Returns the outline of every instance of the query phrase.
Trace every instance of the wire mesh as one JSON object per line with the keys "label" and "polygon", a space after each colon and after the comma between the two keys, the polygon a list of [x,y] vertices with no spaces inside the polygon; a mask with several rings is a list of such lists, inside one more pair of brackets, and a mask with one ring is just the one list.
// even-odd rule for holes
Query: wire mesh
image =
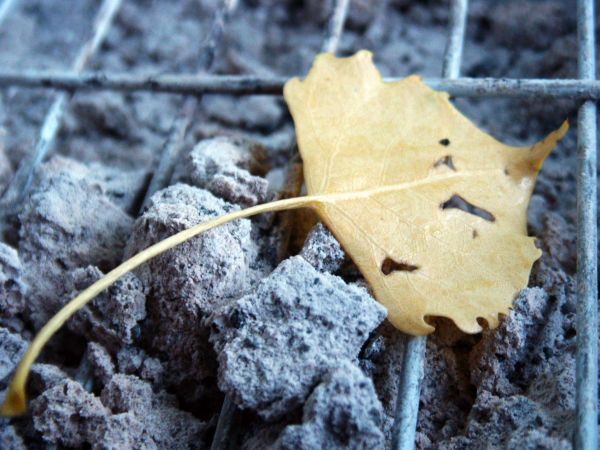
{"label": "wire mesh", "polygon": [[[31,185],[35,169],[43,160],[53,145],[60,127],[65,108],[70,95],[66,93],[60,93],[55,98],[44,120],[36,146],[30,158],[22,162],[19,168],[13,177],[9,186],[3,196],[1,203],[4,214],[13,214],[26,195]],[[91,37],[79,51],[72,66],[72,70],[76,73],[81,72],[89,61],[97,51],[104,40],[117,13],[123,0],[104,0],[95,19]]]}
{"label": "wire mesh", "polygon": [[[443,77],[424,80],[435,89],[444,90],[456,97],[509,97],[570,98],[584,101],[578,112],[577,187],[578,213],[577,238],[577,418],[573,442],[576,449],[598,449],[597,405],[598,385],[597,241],[596,168],[596,100],[600,99],[600,85],[595,76],[594,0],[578,0],[578,57],[579,79],[528,79],[458,78],[468,9],[468,0],[454,0],[451,7],[449,36],[444,56]],[[27,194],[33,171],[50,149],[58,131],[69,93],[78,90],[147,91],[196,96],[211,93],[225,93],[237,95],[260,94],[281,95],[285,77],[274,77],[187,75],[138,76],[129,74],[80,73],[102,43],[120,7],[121,0],[104,0],[97,16],[92,37],[79,52],[70,72],[31,71],[0,71],[0,87],[12,86],[30,88],[56,89],[66,91],[57,95],[45,119],[35,151],[30,161],[21,165],[2,201],[4,207]],[[423,370],[425,338],[410,339],[406,347],[399,396],[395,448],[413,449],[418,413],[419,383]],[[330,19],[322,50],[335,51],[343,31],[349,0],[338,0]],[[223,448],[235,406],[226,398],[212,448]],[[15,5],[16,0],[4,0],[0,5],[0,26]],[[183,117],[191,117],[188,105],[184,101]],[[165,157],[171,164],[177,153],[167,152]],[[185,134],[186,127],[181,127],[176,139]],[[209,46],[212,52],[207,58],[212,61],[215,46]]]}

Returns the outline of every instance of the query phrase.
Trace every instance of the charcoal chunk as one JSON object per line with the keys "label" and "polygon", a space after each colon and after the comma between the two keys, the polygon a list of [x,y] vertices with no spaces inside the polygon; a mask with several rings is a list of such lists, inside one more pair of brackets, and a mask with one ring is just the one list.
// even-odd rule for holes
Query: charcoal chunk
{"label": "charcoal chunk", "polygon": [[103,270],[111,269],[121,261],[123,248],[132,226],[132,219],[106,197],[99,185],[66,171],[55,172],[51,172],[43,177],[26,202],[19,217],[22,225],[20,230],[19,253],[22,263],[26,267],[27,281],[34,291],[29,304],[32,318],[36,326],[41,326],[59,307],[61,298],[60,294],[64,292],[64,276],[65,272],[92,264],[96,265]]}
{"label": "charcoal chunk", "polygon": [[322,224],[318,223],[310,232],[300,253],[303,258],[319,271],[332,273],[338,270],[344,262],[345,257],[345,253],[337,240],[329,230]]}
{"label": "charcoal chunk", "polygon": [[43,438],[48,442],[61,444],[72,447],[79,447],[86,443],[92,442],[95,430],[101,428],[106,421],[110,413],[108,409],[103,406],[99,399],[85,390],[80,383],[67,379],[47,390],[33,401],[30,406],[35,429],[42,434]]}
{"label": "charcoal chunk", "polygon": [[13,370],[15,368],[27,347],[27,343],[19,334],[10,332],[8,329],[0,327],[0,381],[5,379]]}
{"label": "charcoal chunk", "polygon": [[251,293],[215,314],[211,320],[212,330],[211,339],[219,356],[219,387],[230,394],[239,407],[255,409],[262,418],[272,421],[276,420],[301,405],[320,378],[341,358],[354,359],[371,332],[386,316],[386,310],[363,290],[345,283],[338,277],[318,272],[301,257],[294,257],[285,261]]}
{"label": "charcoal chunk", "polygon": [[0,242],[0,317],[11,317],[22,312],[25,307],[25,300],[26,286],[22,276],[23,268],[16,250],[9,246]]}
{"label": "charcoal chunk", "polygon": [[358,367],[348,361],[344,361],[335,369],[331,370],[314,390],[305,404],[302,425],[288,425],[272,448],[277,449],[356,449],[384,449],[384,436],[380,428],[383,415],[382,405],[378,399],[371,379],[365,376]]}
{"label": "charcoal chunk", "polygon": [[[133,273],[127,273],[106,290],[100,294],[74,315],[68,323],[69,329],[90,339],[99,342],[114,353],[123,346],[134,343],[139,333],[139,324],[146,316],[146,300],[142,283]],[[82,290],[86,288],[103,276],[102,272],[96,267],[90,266],[74,270],[70,275],[70,279],[67,284],[70,292],[65,301],[69,300]]]}
{"label": "charcoal chunk", "polygon": [[[143,427],[136,426],[136,439],[141,439],[146,432],[157,448],[179,449],[202,448],[205,430],[205,424],[188,413],[177,409],[177,403],[173,397],[163,392],[154,395],[151,385],[134,376],[117,374],[111,380],[101,393],[102,402],[117,415],[132,413]],[[109,424],[117,434],[122,432],[116,424]],[[131,421],[131,418],[118,418],[118,422]],[[116,420],[113,415],[112,421]]]}
{"label": "charcoal chunk", "polygon": [[258,164],[249,145],[245,145],[230,138],[217,137],[204,140],[195,146],[191,152],[181,159],[174,172],[173,180],[187,183],[208,190],[216,196],[235,204],[246,207],[265,202],[268,198],[268,182],[265,178],[251,174],[252,169]]}
{"label": "charcoal chunk", "polygon": [[[251,223],[244,219],[222,226],[198,236],[155,258],[136,271],[149,292],[148,305],[152,346],[167,363],[167,374],[172,383],[179,383],[186,379],[199,380],[212,375],[215,368],[214,356],[208,341],[208,331],[202,321],[207,314],[248,290],[252,282],[263,273],[254,268],[258,252],[251,235]],[[184,229],[234,210],[234,206],[215,197],[208,191],[180,183],[156,193],[151,199],[149,207],[136,223],[128,251],[130,255],[139,251],[151,244]]]}

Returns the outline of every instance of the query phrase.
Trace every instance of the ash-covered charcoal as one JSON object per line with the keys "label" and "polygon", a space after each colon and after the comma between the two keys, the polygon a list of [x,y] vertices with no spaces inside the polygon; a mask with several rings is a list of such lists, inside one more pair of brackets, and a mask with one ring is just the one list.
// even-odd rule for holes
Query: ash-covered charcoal
{"label": "ash-covered charcoal", "polygon": [[28,448],[25,444],[23,439],[12,425],[5,423],[5,419],[0,422],[0,442],[4,450],[27,450]]}
{"label": "ash-covered charcoal", "polygon": [[377,396],[371,379],[364,375],[359,368],[349,361],[341,361],[337,367],[329,372],[311,394],[306,401],[301,425],[290,425],[285,429],[271,448],[276,449],[357,449],[384,449],[384,436],[381,429],[383,414],[382,406]]}
{"label": "ash-covered charcoal", "polygon": [[173,397],[162,391],[154,393],[150,385],[133,376],[117,374],[113,376],[98,397],[86,391],[80,383],[69,379],[65,379],[47,390],[30,403],[35,428],[47,443],[79,448],[90,443],[94,449],[118,448],[173,449],[203,448],[205,424],[186,412],[179,410]]}
{"label": "ash-covered charcoal", "polygon": [[[0,195],[8,185],[8,183],[12,176],[13,170],[10,162],[6,154],[4,149],[0,143]],[[0,130],[0,132],[0,138],[2,135]]]}
{"label": "ash-covered charcoal", "polygon": [[322,223],[317,223],[313,228],[308,235],[300,254],[304,259],[319,271],[332,273],[337,271],[343,264],[345,257],[345,253],[338,241],[333,235]]}
{"label": "ash-covered charcoal", "polygon": [[[570,448],[570,438],[574,421],[574,392],[575,386],[574,349],[574,335],[572,320],[564,313],[568,310],[566,293],[557,289],[550,295],[540,288],[524,289],[515,304],[515,308],[497,330],[486,331],[471,353],[470,370],[472,385],[476,387],[476,397],[467,419],[465,429],[454,437],[441,442],[440,448],[456,449],[461,448],[478,448],[492,441],[502,448]],[[515,436],[525,437],[523,441],[516,440]]]}
{"label": "ash-covered charcoal", "polygon": [[28,382],[28,391],[33,398],[55,386],[62,382],[70,376],[54,364],[37,363],[32,366]]}
{"label": "ash-covered charcoal", "polygon": [[46,442],[54,444],[60,444],[70,447],[78,447],[95,442],[96,433],[106,421],[110,412],[97,397],[85,390],[82,385],[75,381],[66,379],[43,393],[31,402],[30,406],[35,428],[43,437]]}
{"label": "ash-covered charcoal", "polygon": [[179,181],[208,190],[216,196],[235,204],[246,207],[265,202],[269,198],[268,182],[265,178],[252,174],[260,163],[256,158],[250,145],[225,137],[217,137],[201,141],[192,150],[181,159],[174,170],[173,182]]}
{"label": "ash-covered charcoal", "polygon": [[0,317],[5,318],[9,318],[15,316],[23,311],[25,307],[25,301],[26,285],[23,280],[23,268],[17,252],[14,248],[0,242]]}
{"label": "ash-covered charcoal", "polygon": [[13,333],[7,329],[0,327],[0,387],[5,382],[8,375],[13,371],[26,349],[28,344],[19,334]]}
{"label": "ash-covered charcoal", "polygon": [[[40,176],[39,182],[25,204],[19,217],[21,223],[19,247],[19,255],[25,270],[25,279],[33,291],[27,306],[30,311],[30,318],[38,328],[42,326],[61,305],[65,274],[71,270],[93,264],[98,266],[103,270],[111,269],[121,261],[125,242],[130,233],[133,222],[129,216],[107,198],[98,184],[81,177],[74,172],[63,170],[55,172],[50,169],[48,174]],[[41,167],[42,174],[46,168]]]}
{"label": "ash-covered charcoal", "polygon": [[[169,383],[179,384],[186,380],[195,385],[205,378],[213,376],[216,368],[214,352],[208,342],[208,329],[203,324],[203,318],[220,306],[242,295],[262,274],[261,263],[258,259],[258,247],[251,235],[251,222],[244,219],[212,230],[188,241],[148,262],[137,271],[148,291],[148,318],[145,325],[152,347],[167,364],[166,376]],[[137,221],[128,248],[128,254],[133,254],[153,243],[184,229],[234,210],[234,206],[215,197],[209,191],[179,183],[156,193],[152,197],[148,208]]]}
{"label": "ash-covered charcoal", "polygon": [[[179,410],[175,398],[163,391],[155,394],[150,384],[145,382],[134,376],[117,374],[111,380],[103,390],[101,396],[102,401],[114,414],[131,413],[142,425],[141,431],[147,433],[158,449],[178,449],[203,448],[203,442],[206,425],[189,413]],[[113,425],[115,432],[123,432],[117,427]]]}
{"label": "ash-covered charcoal", "polygon": [[106,385],[111,379],[115,372],[115,365],[111,356],[107,350],[102,345],[95,342],[89,342],[81,363],[78,373],[76,377],[80,382],[84,383],[84,379],[89,382],[90,381],[94,381],[101,386]]}
{"label": "ash-covered charcoal", "polygon": [[[127,273],[108,289],[100,294],[73,316],[68,323],[69,329],[89,339],[99,342],[114,353],[123,346],[132,344],[138,339],[140,323],[146,316],[146,300],[142,283],[133,273]],[[83,268],[79,268],[70,273],[67,284],[67,294],[65,301],[69,300],[103,276],[102,272],[97,267],[90,266]]]}
{"label": "ash-covered charcoal", "polygon": [[345,283],[338,277],[318,272],[301,257],[293,257],[283,262],[268,278],[261,281],[253,292],[216,313],[211,319],[212,327],[211,339],[218,354],[220,388],[231,395],[238,406],[255,410],[262,417],[270,421],[277,420],[301,405],[319,379],[342,358],[355,359],[369,335],[386,316],[386,310],[363,290]]}
{"label": "ash-covered charcoal", "polygon": [[165,370],[160,360],[156,358],[148,356],[144,351],[136,347],[124,347],[117,353],[117,365],[119,373],[135,375],[142,379],[150,382],[156,386],[162,382]]}

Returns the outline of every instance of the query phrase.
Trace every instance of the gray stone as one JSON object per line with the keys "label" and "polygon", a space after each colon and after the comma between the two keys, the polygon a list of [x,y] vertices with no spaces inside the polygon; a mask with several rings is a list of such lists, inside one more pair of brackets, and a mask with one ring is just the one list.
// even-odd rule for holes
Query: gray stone
{"label": "gray stone", "polygon": [[[159,449],[178,449],[203,448],[205,424],[188,413],[177,409],[177,403],[173,397],[163,392],[154,395],[151,385],[134,376],[117,374],[111,380],[103,390],[101,396],[103,403],[115,414],[132,413],[143,427],[136,426],[136,439],[140,440],[145,432]],[[112,425],[115,432],[122,433],[116,425]],[[125,418],[130,422],[130,418]]]}
{"label": "gray stone", "polygon": [[12,317],[22,312],[25,307],[25,302],[26,286],[22,278],[23,269],[17,251],[4,243],[0,242],[0,317]]}
{"label": "gray stone", "polygon": [[[167,363],[167,374],[169,382],[176,383],[191,379],[195,382],[213,374],[215,367],[214,355],[208,341],[208,331],[202,322],[205,316],[248,290],[251,284],[262,272],[256,269],[257,247],[251,236],[251,223],[244,219],[214,229],[190,240],[148,262],[137,271],[144,284],[149,291],[148,302],[150,337],[153,349],[159,352],[159,357]],[[234,210],[234,206],[215,197],[208,191],[180,183],[158,192],[152,197],[148,209],[136,222],[128,250],[129,256],[169,235]]]}
{"label": "gray stone", "polygon": [[309,233],[300,254],[303,258],[319,271],[332,273],[338,270],[344,262],[345,257],[345,253],[337,240],[333,235],[322,223],[318,223]]}
{"label": "gray stone", "polygon": [[354,359],[371,332],[385,318],[386,310],[363,290],[345,283],[338,277],[318,272],[301,257],[294,257],[285,261],[267,278],[260,282],[255,291],[213,315],[211,340],[219,356],[219,387],[230,394],[238,406],[255,410],[264,419],[274,421],[301,405],[320,378],[341,358]]}
{"label": "gray stone", "polygon": [[28,388],[33,397],[35,397],[47,390],[63,382],[68,376],[64,371],[55,365],[43,363],[36,363],[32,365],[28,383]]}
{"label": "gray stone", "polygon": [[[142,283],[133,273],[127,273],[106,290],[97,296],[70,319],[68,323],[69,329],[90,339],[99,342],[114,353],[123,346],[132,344],[137,340],[139,332],[139,324],[146,316],[146,300]],[[66,284],[69,294],[65,298],[65,303],[104,275],[97,267],[89,266],[74,270],[70,275]]]}
{"label": "gray stone", "polygon": [[66,379],[43,393],[31,402],[30,407],[35,428],[47,442],[60,444],[72,447],[79,447],[87,443],[91,443],[95,430],[103,426],[110,413],[94,395],[89,393],[78,383],[70,379]]}
{"label": "gray stone", "polygon": [[[25,203],[19,217],[22,225],[20,230],[19,253],[22,263],[26,267],[27,281],[34,291],[28,303],[33,321],[37,326],[41,326],[60,306],[60,294],[64,292],[64,276],[65,272],[92,264],[96,265],[103,270],[111,269],[121,261],[124,244],[131,230],[132,219],[108,199],[98,184],[86,180],[65,171],[49,172],[48,176],[42,176],[39,183]],[[44,172],[44,165],[40,170]]]}
{"label": "gray stone", "polygon": [[28,448],[23,441],[22,437],[12,425],[3,423],[5,420],[0,421],[0,444],[3,450],[27,450]]}
{"label": "gray stone", "polygon": [[84,357],[87,361],[90,367],[93,376],[99,383],[102,386],[109,382],[115,372],[115,365],[109,353],[102,345],[95,342],[89,342]]}
{"label": "gray stone", "polygon": [[0,327],[0,380],[4,380],[14,369],[20,360],[27,347],[28,344],[19,334],[11,332],[5,328]]}
{"label": "gray stone", "polygon": [[260,166],[253,149],[249,144],[226,137],[218,137],[204,140],[197,144],[192,151],[185,155],[176,166],[173,178],[175,182],[179,181],[206,189],[215,195],[229,202],[245,207],[265,202],[269,198],[268,182],[265,178],[251,174]]}
{"label": "gray stone", "polygon": [[353,364],[346,361],[328,373],[308,398],[304,407],[302,425],[290,425],[284,430],[272,448],[277,449],[357,449],[384,449],[384,436],[380,428],[383,414],[382,405],[378,399],[371,379],[367,377]]}

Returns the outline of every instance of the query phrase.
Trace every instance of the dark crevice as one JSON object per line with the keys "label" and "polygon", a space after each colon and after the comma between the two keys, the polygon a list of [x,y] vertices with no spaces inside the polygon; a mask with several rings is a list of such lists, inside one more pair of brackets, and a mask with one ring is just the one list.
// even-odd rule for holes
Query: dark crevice
{"label": "dark crevice", "polygon": [[496,221],[494,215],[487,211],[469,202],[460,196],[455,193],[450,199],[440,205],[441,209],[447,209],[451,208],[458,209],[470,214],[475,215],[487,221],[492,222]]}
{"label": "dark crevice", "polygon": [[381,271],[384,275],[388,275],[394,272],[399,271],[413,272],[419,269],[419,266],[414,265],[404,262],[398,262],[387,256],[381,264]]}
{"label": "dark crevice", "polygon": [[446,165],[449,168],[454,171],[456,171],[456,169],[454,165],[453,160],[451,155],[446,155],[434,163],[433,167],[436,168],[442,165]]}

